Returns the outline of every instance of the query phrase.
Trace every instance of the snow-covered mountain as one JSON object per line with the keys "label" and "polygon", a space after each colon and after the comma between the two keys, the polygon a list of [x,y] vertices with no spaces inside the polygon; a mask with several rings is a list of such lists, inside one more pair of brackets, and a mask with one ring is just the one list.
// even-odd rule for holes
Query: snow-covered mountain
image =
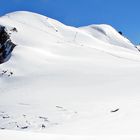
{"label": "snow-covered mountain", "polygon": [[[62,134],[91,136],[106,135],[113,135],[115,140],[115,136],[122,135],[132,136],[139,135],[140,125],[139,116],[140,118],[140,93],[139,95],[140,89],[139,85],[140,81],[140,76],[139,72],[140,68],[140,53],[134,45],[127,39],[118,33],[114,28],[109,25],[94,25],[78,28],[67,26],[51,18],[34,13],[22,11],[8,14],[4,16],[0,17],[0,25],[5,26],[11,37],[11,40],[17,45],[13,51],[10,60],[0,65],[0,129],[4,129],[29,131],[41,131],[53,134]],[[17,33],[10,29],[16,28]]]}

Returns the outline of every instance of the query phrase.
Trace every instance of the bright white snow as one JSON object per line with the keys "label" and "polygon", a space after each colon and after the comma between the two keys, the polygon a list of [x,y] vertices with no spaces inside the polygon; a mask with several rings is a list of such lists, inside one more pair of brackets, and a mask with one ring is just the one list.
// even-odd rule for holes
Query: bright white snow
{"label": "bright white snow", "polygon": [[[0,66],[0,129],[5,129],[27,131],[36,131],[48,133],[53,137],[54,134],[59,135],[71,135],[73,140],[75,135],[97,137],[103,135],[111,135],[113,139],[120,137],[120,135],[131,136],[139,135],[140,127],[140,108],[139,110],[140,104],[140,76],[139,72],[140,68],[140,53],[132,43],[127,39],[119,34],[115,29],[108,25],[94,25],[78,28],[70,27],[50,18],[38,14],[27,12],[13,12],[15,13],[8,14],[0,18],[0,25],[6,26],[9,33],[11,33],[11,39],[17,45],[13,52],[10,60]],[[17,27],[18,33],[9,30],[13,27]],[[7,71],[5,74],[2,74],[3,69]],[[0,134],[0,138],[2,136],[3,130]],[[117,108],[119,111],[114,112]],[[13,75],[9,74],[13,71]],[[107,139],[109,137],[103,137]]]}

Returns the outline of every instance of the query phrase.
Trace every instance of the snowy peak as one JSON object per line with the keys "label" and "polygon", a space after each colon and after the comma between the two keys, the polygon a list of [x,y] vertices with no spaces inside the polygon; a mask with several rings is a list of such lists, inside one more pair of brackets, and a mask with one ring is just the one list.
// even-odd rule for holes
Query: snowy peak
{"label": "snowy peak", "polygon": [[100,40],[110,44],[119,46],[131,49],[135,49],[135,46],[126,38],[119,33],[117,33],[119,32],[112,27],[112,26],[105,24],[102,24],[98,25],[92,25],[84,27],[79,28],[81,29],[92,35],[94,37]]}
{"label": "snowy peak", "polygon": [[[47,63],[44,60],[48,59],[55,62],[59,60],[64,61],[84,61],[82,60],[91,61],[95,61],[99,60],[103,61],[108,59],[104,58],[100,59],[100,56],[107,57],[103,55],[104,53],[112,59],[112,57],[122,58],[135,60],[140,61],[140,56],[138,51],[130,41],[121,35],[112,27],[108,25],[94,25],[78,28],[67,26],[63,24],[58,21],[42,15],[30,12],[22,11],[17,11],[19,12],[14,12],[6,15],[0,18],[0,25],[5,26],[9,31],[11,28],[15,28],[19,31],[15,33],[11,33],[11,40],[17,44],[17,46],[14,51],[14,58],[10,61],[21,64],[21,63],[28,65],[30,63],[34,64],[31,67],[37,68],[37,65]],[[97,55],[97,51],[100,53]],[[24,57],[26,53],[27,57]],[[16,58],[18,55],[18,61]],[[35,61],[39,63],[35,63]]]}
{"label": "snowy peak", "polygon": [[[134,49],[134,45],[127,39],[125,38],[117,32],[114,28],[109,25],[102,24],[100,25],[93,25],[82,27],[78,29],[74,27],[67,26],[63,24],[58,21],[52,19],[42,15],[30,12],[24,11],[17,11],[19,12],[14,12],[6,15],[2,17],[2,19],[15,21],[16,22],[19,24],[21,24],[24,26],[35,28],[42,31],[47,32],[54,35],[55,36],[63,37],[66,40],[71,42],[77,40],[80,44],[80,42],[83,43],[83,42],[84,41],[80,40],[82,38],[86,38],[84,39],[87,44],[88,41],[90,45],[91,44],[93,43],[92,41],[96,40],[96,43],[98,38],[98,43],[100,43],[100,41],[114,45],[115,45],[131,49]],[[78,38],[80,37],[80,39]]]}
{"label": "snowy peak", "polygon": [[[51,33],[55,36],[63,37],[66,40],[71,42],[77,40],[77,42],[81,43],[85,43],[82,40],[79,40],[82,38],[84,38],[86,45],[88,41],[90,45],[91,44],[94,43],[91,41],[94,41],[98,39],[98,43],[100,43],[100,41],[104,41],[102,42],[106,43],[119,46],[126,48],[133,49],[135,49],[135,46],[127,39],[118,33],[114,28],[109,25],[104,24],[98,25],[93,25],[82,27],[78,29],[74,27],[67,26],[63,24],[58,21],[47,17],[42,15],[30,12],[24,11],[17,11],[19,12],[15,12],[8,14],[2,18],[5,18],[13,20],[21,24],[35,28],[42,31]],[[80,37],[80,39],[78,38]],[[59,33],[56,33],[57,32]]]}

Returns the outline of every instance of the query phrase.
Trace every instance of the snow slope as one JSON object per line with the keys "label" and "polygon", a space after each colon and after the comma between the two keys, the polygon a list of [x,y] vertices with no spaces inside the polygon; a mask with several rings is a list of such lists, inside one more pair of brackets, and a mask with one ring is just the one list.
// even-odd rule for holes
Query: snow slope
{"label": "snow slope", "polygon": [[[82,136],[76,135],[78,136],[66,135],[54,135],[56,134],[51,135],[53,134],[33,133],[18,132],[14,131],[2,131],[1,134],[1,139],[8,140],[10,139],[15,140],[37,140],[39,139],[44,140],[48,139],[46,140],[70,140],[74,139],[79,140],[105,140],[103,139],[107,138],[107,140],[111,140],[114,139],[114,136],[109,135],[105,136],[101,135],[103,136]],[[117,138],[115,139],[120,140],[139,140],[139,136],[137,135],[135,136],[129,135],[129,139],[128,136],[125,135],[121,136],[119,135],[115,137]]]}
{"label": "snow slope", "polygon": [[[108,25],[94,25],[78,28],[67,26],[51,18],[30,12],[21,11],[8,14],[0,18],[0,25],[3,25],[7,27],[7,31],[11,34],[12,41],[17,45],[13,52],[10,60],[0,66],[0,128],[2,129],[44,132],[52,135],[70,135],[76,139],[76,135],[83,136],[100,137],[101,135],[105,135],[104,139],[108,139],[106,135],[110,136],[111,135],[113,139],[125,135],[129,140],[131,135],[134,140],[134,136],[139,135],[140,123],[139,119],[140,115],[140,94],[139,96],[140,89],[139,85],[140,81],[140,76],[139,72],[140,68],[140,53],[130,41],[122,36],[114,29]],[[17,27],[18,32],[12,32],[10,28]],[[6,74],[2,72],[6,70]]]}
{"label": "snow slope", "polygon": [[92,35],[94,37],[100,40],[101,41],[103,41],[110,44],[119,46],[124,47],[131,49],[134,49],[134,45],[126,38],[122,36],[122,35],[117,32],[119,31],[117,31],[109,25],[101,24],[103,25],[92,25],[84,27],[81,27],[81,29]]}

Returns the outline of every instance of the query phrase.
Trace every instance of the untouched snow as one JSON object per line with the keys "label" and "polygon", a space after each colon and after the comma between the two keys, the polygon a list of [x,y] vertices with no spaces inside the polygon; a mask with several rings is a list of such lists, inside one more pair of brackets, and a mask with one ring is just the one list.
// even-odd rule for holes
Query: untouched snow
{"label": "untouched snow", "polygon": [[[92,139],[114,139],[131,139],[135,140],[139,137],[140,123],[139,119],[140,117],[140,85],[140,76],[139,72],[140,68],[140,53],[130,41],[122,36],[114,29],[108,25],[94,25],[78,28],[70,27],[50,18],[37,14],[29,12],[15,12],[6,15],[0,18],[0,24],[6,26],[9,33],[11,33],[11,39],[17,45],[13,52],[10,60],[0,66],[0,129],[43,132],[48,134],[29,134],[33,139],[42,136],[42,140],[45,136],[51,139],[87,139],[85,140]],[[21,138],[23,134],[22,132],[8,131],[2,130],[0,133],[0,139],[6,139],[5,133],[6,135],[14,138],[13,134],[16,133]],[[10,31],[13,26],[17,28],[18,32],[14,32]],[[29,135],[27,132],[24,139]],[[6,70],[6,74],[2,72]]]}
{"label": "untouched snow", "polygon": [[[100,136],[82,136],[76,135],[78,136],[66,135],[54,135],[56,134],[51,135],[53,134],[33,133],[18,132],[12,131],[2,131],[1,134],[1,139],[6,140],[12,139],[13,140],[40,140],[40,139],[43,140],[47,140],[45,139],[50,140],[74,140],[72,139],[77,140],[103,140],[105,139],[110,140],[114,140],[114,137],[115,136],[110,135],[102,136],[104,135]],[[139,136],[137,135],[135,136],[129,135],[129,138],[128,135],[119,135],[115,137],[116,140],[139,140]]]}
{"label": "untouched snow", "polygon": [[101,41],[103,41],[109,43],[113,45],[115,45],[128,48],[130,49],[134,49],[134,45],[127,39],[118,33],[119,32],[115,30],[115,29],[108,25],[102,24],[104,25],[92,25],[80,28],[83,30],[87,32],[93,36],[94,37],[100,40]]}

